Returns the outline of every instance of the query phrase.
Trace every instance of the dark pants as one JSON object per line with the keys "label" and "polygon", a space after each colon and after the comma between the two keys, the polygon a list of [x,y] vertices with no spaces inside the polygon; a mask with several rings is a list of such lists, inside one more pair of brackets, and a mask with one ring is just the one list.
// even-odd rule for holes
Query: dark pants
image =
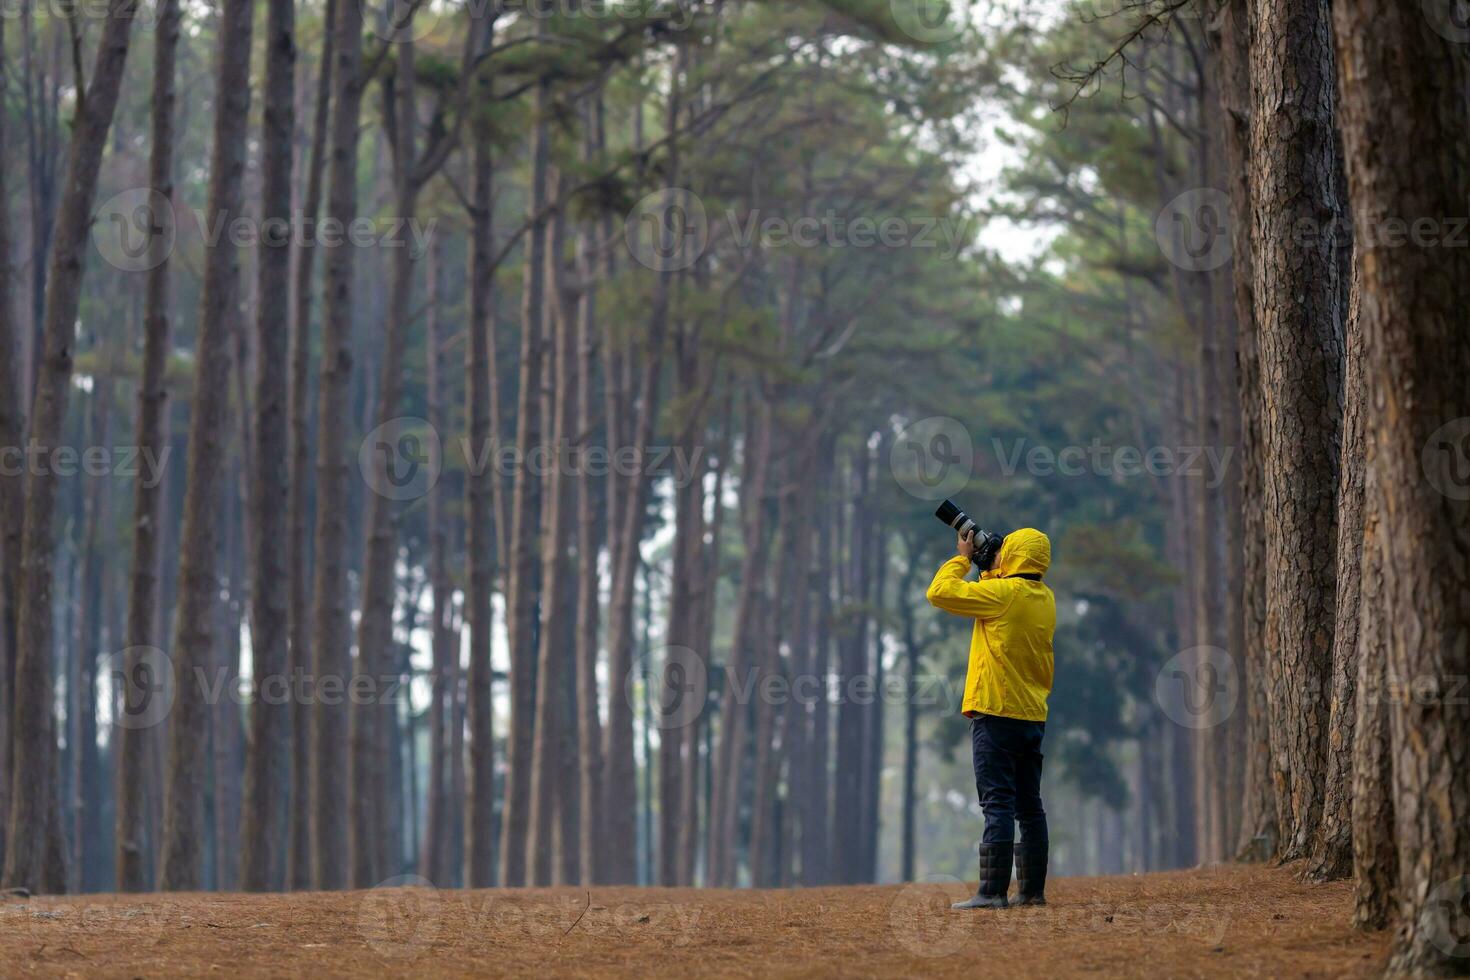
{"label": "dark pants", "polygon": [[1043,755],[1041,749],[1045,726],[1043,722],[1034,722],[995,716],[982,715],[972,719],[972,738],[973,760],[978,797],[985,816],[983,843],[1014,843],[1018,821],[1022,840],[1031,844],[1048,841],[1047,823],[1040,792]]}

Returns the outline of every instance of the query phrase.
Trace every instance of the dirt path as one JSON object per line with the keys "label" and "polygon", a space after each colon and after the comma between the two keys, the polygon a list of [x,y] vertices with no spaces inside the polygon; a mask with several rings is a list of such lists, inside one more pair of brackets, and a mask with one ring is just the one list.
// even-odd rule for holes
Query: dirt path
{"label": "dirt path", "polygon": [[953,881],[911,885],[757,892],[605,888],[578,889],[464,892],[388,886],[368,892],[256,896],[209,894],[43,898],[0,901],[0,976],[205,976],[328,977],[358,975],[479,976],[964,976],[1344,977],[1374,975],[1386,957],[1388,937],[1357,935],[1348,924],[1350,884],[1300,885],[1286,869],[1232,868],[1142,876],[1055,880],[1049,887],[1049,908],[952,914],[946,904],[967,894],[966,885]]}

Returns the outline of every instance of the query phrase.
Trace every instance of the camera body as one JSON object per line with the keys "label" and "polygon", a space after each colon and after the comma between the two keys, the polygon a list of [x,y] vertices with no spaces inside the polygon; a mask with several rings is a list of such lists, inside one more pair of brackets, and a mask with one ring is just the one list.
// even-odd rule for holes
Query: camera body
{"label": "camera body", "polygon": [[979,528],[976,522],[950,500],[945,499],[934,513],[936,517],[962,535],[974,532],[975,548],[972,558],[973,564],[982,572],[991,570],[1003,544],[1004,536]]}

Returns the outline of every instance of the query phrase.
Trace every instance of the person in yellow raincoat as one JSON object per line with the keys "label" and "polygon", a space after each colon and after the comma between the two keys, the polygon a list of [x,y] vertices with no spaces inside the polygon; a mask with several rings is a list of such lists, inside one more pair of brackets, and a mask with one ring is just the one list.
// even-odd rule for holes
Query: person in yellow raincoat
{"label": "person in yellow raincoat", "polygon": [[[1050,541],[1044,533],[1028,527],[1006,535],[991,569],[982,569],[979,582],[966,580],[975,550],[973,531],[959,537],[956,555],[939,568],[927,591],[927,600],[937,609],[974,620],[962,710],[971,721],[972,749],[977,792],[986,821],[979,849],[980,884],[975,896],[953,908],[1007,908],[1013,859],[1018,883],[1017,905],[1043,905],[1048,856],[1048,830],[1040,792],[1043,738],[1054,669],[1052,642],[1056,620],[1054,595],[1043,580],[1051,561]],[[1020,842],[1016,842],[1016,823],[1020,824]]]}

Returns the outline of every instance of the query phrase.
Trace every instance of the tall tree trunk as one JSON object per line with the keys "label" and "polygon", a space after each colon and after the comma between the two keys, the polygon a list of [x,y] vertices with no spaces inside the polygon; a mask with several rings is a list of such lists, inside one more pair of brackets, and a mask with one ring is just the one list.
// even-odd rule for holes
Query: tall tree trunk
{"label": "tall tree trunk", "polygon": [[[57,892],[66,886],[64,854],[53,844],[60,828],[54,717],[51,699],[53,522],[58,485],[55,474],[39,470],[29,475],[26,483],[17,633],[13,714],[14,754],[3,886]],[[62,439],[73,366],[72,348],[83,273],[83,261],[99,169],[122,82],[136,0],[110,0],[90,79],[76,108],[62,200],[50,252],[43,334],[43,351],[38,363],[29,444],[48,452]]]}
{"label": "tall tree trunk", "polygon": [[[8,470],[0,475],[0,869],[4,868],[10,795],[13,747],[10,722],[14,706],[16,634],[16,604],[19,599],[20,544],[23,520],[23,475]],[[20,326],[15,314],[13,294],[15,283],[10,266],[11,240],[8,190],[5,171],[0,170],[0,446],[21,446],[25,427],[20,392]],[[0,160],[6,157],[7,117],[0,113]],[[8,72],[0,72],[0,105],[8,102]],[[0,22],[0,50],[4,50],[5,24]]]}
{"label": "tall tree trunk", "polygon": [[[156,230],[149,242],[149,270],[145,289],[144,342],[138,390],[136,437],[140,451],[160,459],[168,448],[166,367],[170,345],[170,262],[168,246],[174,213],[172,207],[150,208],[149,227]],[[141,671],[152,672],[142,652],[157,645],[160,631],[157,614],[162,506],[165,488],[162,482],[137,481],[134,487],[132,554],[123,671],[114,678],[123,688],[119,696],[121,704],[144,706],[154,694],[136,683]],[[156,838],[148,817],[149,801],[157,790],[157,772],[149,758],[150,730],[128,725],[115,725],[116,847],[117,886],[120,891],[137,892],[152,888]],[[178,0],[163,0],[155,27],[149,174],[152,202],[172,202],[176,56],[180,33],[181,12]]]}
{"label": "tall tree trunk", "polygon": [[[311,526],[310,503],[311,460],[310,389],[312,300],[315,262],[314,230],[321,208],[335,52],[337,0],[326,0],[302,215],[314,232],[303,236],[295,251],[292,273],[289,409],[290,413],[289,514],[289,671],[293,684],[301,684],[313,669],[310,649],[312,586],[310,575]],[[291,780],[287,835],[287,886],[295,891],[310,888],[313,880],[311,824],[317,808],[313,793],[312,768],[315,714],[309,697],[294,697],[291,710]]]}
{"label": "tall tree trunk", "polygon": [[1301,241],[1297,228],[1330,225],[1339,213],[1333,133],[1333,72],[1326,0],[1258,0],[1253,8],[1251,158],[1255,303],[1264,405],[1262,424],[1265,468],[1268,700],[1281,858],[1305,857],[1323,806],[1329,708],[1326,694],[1334,624],[1337,462],[1342,350],[1338,331],[1339,301],[1338,267],[1329,234]]}
{"label": "tall tree trunk", "polygon": [[[336,247],[325,254],[322,351],[318,396],[317,487],[314,554],[313,623],[310,645],[315,685],[345,686],[349,669],[350,622],[347,591],[347,551],[350,389],[353,373],[353,303],[354,249]],[[344,887],[347,873],[346,767],[342,763],[348,752],[346,706],[337,698],[318,697],[312,739],[312,818],[313,886],[322,890]],[[360,79],[362,12],[357,3],[337,3],[332,73],[333,98],[330,118],[327,217],[347,228],[357,216],[356,186],[361,83]]]}
{"label": "tall tree trunk", "polygon": [[[428,773],[425,812],[418,874],[442,887],[447,886],[448,770],[453,761],[448,753],[449,709],[453,693],[449,687],[450,660],[458,655],[453,627],[454,614],[453,587],[448,558],[448,533],[444,521],[442,489],[437,486],[430,491],[427,502],[427,527],[429,543],[428,575],[432,607],[429,633],[432,659],[432,667],[428,716]],[[426,353],[425,382],[426,418],[432,431],[446,431],[442,391],[445,379],[440,321],[440,272],[442,248],[437,237],[429,246],[426,261],[425,346]]]}
{"label": "tall tree trunk", "polygon": [[[222,477],[227,453],[231,352],[238,281],[235,250],[225,243],[206,251],[188,448],[187,481],[180,555],[180,592],[173,648],[178,690],[170,718],[170,742],[166,789],[161,888],[173,891],[197,890],[202,885],[203,807],[206,771],[199,749],[208,727],[208,707],[195,668],[207,668],[216,637],[214,620],[218,591],[217,560]],[[220,93],[215,122],[208,209],[212,220],[230,222],[240,216],[249,108],[249,58],[254,6],[247,0],[227,0],[221,15],[216,92]]]}
{"label": "tall tree trunk", "polygon": [[1458,235],[1470,189],[1470,52],[1428,8],[1374,1],[1334,5],[1342,92],[1342,132],[1362,269],[1360,322],[1364,340],[1364,374],[1369,391],[1364,418],[1381,499],[1388,675],[1391,684],[1413,686],[1390,704],[1400,928],[1389,972],[1408,975],[1464,973],[1463,930],[1455,931],[1470,871],[1470,704],[1455,685],[1470,674],[1470,486],[1466,478],[1470,351],[1464,329],[1464,311],[1470,307],[1470,250],[1386,235],[1394,222]]}
{"label": "tall tree trunk", "polygon": [[[547,179],[550,164],[548,120],[551,104],[548,82],[541,80],[535,88],[529,149],[530,189],[522,294],[520,359],[516,443],[522,461],[515,474],[512,504],[508,585],[506,603],[510,652],[511,719],[507,739],[507,769],[501,843],[501,884],[514,887],[526,884],[531,811],[534,717],[535,710],[537,538],[540,525],[541,479],[527,464],[533,451],[543,450],[541,404],[545,288]],[[546,21],[537,19],[537,36],[546,34]]]}
{"label": "tall tree trunk", "polygon": [[278,285],[290,277],[290,221],[295,69],[294,0],[269,0],[265,42],[267,55],[262,121],[262,237],[258,260],[258,294],[251,491],[251,642],[254,697],[250,710],[250,736],[247,744],[240,881],[246,891],[278,890],[282,885],[276,849],[287,834],[288,772],[292,740],[292,707],[286,700],[268,696],[278,683],[289,683],[289,591],[287,542],[290,508],[287,481],[281,479],[281,460],[290,458],[291,445],[287,419],[290,369],[290,295]]}
{"label": "tall tree trunk", "polygon": [[[397,537],[394,524],[395,499],[390,494],[393,460],[375,448],[372,454],[373,475],[367,500],[361,615],[358,622],[355,677],[368,680],[367,690],[373,690],[394,672],[393,618],[397,561]],[[381,766],[387,750],[389,719],[376,698],[366,701],[354,699],[350,713],[350,747],[348,784],[350,885],[354,888],[368,888],[383,877],[383,850],[387,840],[385,820],[391,800]],[[416,259],[410,247],[394,250],[373,430],[381,433],[387,447],[398,442],[390,432],[399,413],[403,384],[403,365]],[[414,220],[418,192],[414,44],[406,39],[396,42],[396,69],[386,89],[384,112],[393,115],[394,196],[397,213],[406,221]]]}
{"label": "tall tree trunk", "polygon": [[[493,524],[497,474],[493,466],[478,464],[466,467],[465,489],[467,586],[465,602],[469,633],[467,706],[470,743],[468,760],[452,755],[452,765],[468,779],[465,795],[465,886],[473,888],[491,887],[496,881],[495,836],[493,830],[494,783],[491,639],[493,627],[491,594],[493,587],[496,554],[500,553]],[[467,341],[465,359],[465,423],[470,447],[477,458],[497,441],[499,433],[493,428],[495,387],[493,269],[493,179],[492,134],[488,125],[478,121],[473,130],[471,235],[469,244]],[[477,97],[489,98],[492,86],[489,74],[480,73]],[[456,721],[453,741],[461,735]]]}
{"label": "tall tree trunk", "polygon": [[1325,796],[1321,819],[1314,830],[1309,875],[1321,881],[1349,877],[1353,867],[1352,820],[1354,773],[1354,735],[1357,713],[1355,703],[1360,645],[1359,630],[1362,611],[1362,567],[1366,557],[1364,549],[1365,498],[1364,487],[1366,462],[1364,416],[1367,390],[1362,373],[1362,343],[1358,320],[1360,288],[1355,274],[1350,294],[1344,377],[1344,408],[1337,513],[1337,586],[1330,684],[1330,697]]}

